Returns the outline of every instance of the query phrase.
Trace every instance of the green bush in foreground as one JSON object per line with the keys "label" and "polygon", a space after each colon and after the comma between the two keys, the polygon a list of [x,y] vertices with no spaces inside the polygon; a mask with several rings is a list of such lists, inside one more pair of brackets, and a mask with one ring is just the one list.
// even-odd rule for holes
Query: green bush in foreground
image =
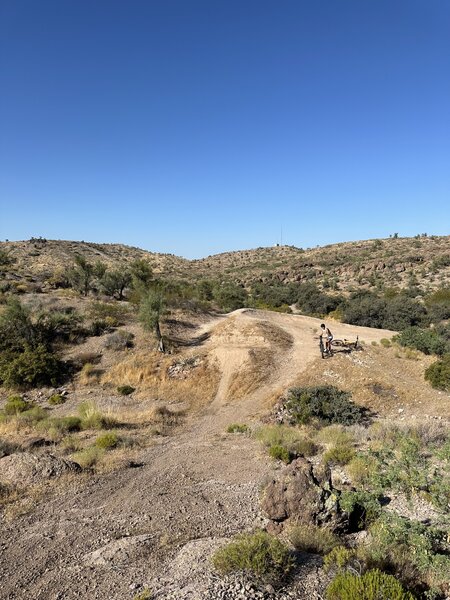
{"label": "green bush in foreground", "polygon": [[404,590],[400,583],[394,576],[383,573],[376,569],[370,570],[361,576],[353,574],[349,572],[339,573],[333,580],[328,587],[326,593],[327,600],[414,600],[412,594]]}
{"label": "green bush in foreground", "polygon": [[254,533],[246,533],[236,536],[235,540],[218,550],[213,556],[212,560],[215,568],[223,574],[234,572],[243,572],[261,581],[279,585],[293,568],[293,560],[287,546],[275,537],[259,529]]}
{"label": "green bush in foreground", "polygon": [[313,387],[298,387],[290,389],[285,405],[293,423],[306,424],[313,420],[316,420],[324,424],[330,424],[335,423],[345,425],[351,425],[364,421],[365,412],[363,408],[358,406],[351,401],[351,393],[340,390],[333,386],[317,386]]}

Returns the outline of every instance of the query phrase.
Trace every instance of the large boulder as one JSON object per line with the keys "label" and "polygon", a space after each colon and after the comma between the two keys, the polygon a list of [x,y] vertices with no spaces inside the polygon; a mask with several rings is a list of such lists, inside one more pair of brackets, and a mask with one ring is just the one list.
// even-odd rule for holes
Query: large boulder
{"label": "large boulder", "polygon": [[339,491],[332,488],[330,472],[328,468],[314,469],[312,464],[304,458],[298,458],[278,473],[265,487],[262,498],[262,510],[269,519],[278,524],[283,524],[287,521],[319,525],[326,524],[334,529],[340,529],[344,527],[345,517],[339,509]]}
{"label": "large boulder", "polygon": [[37,455],[27,452],[11,454],[0,459],[0,482],[15,485],[25,485],[60,476],[69,473],[81,472],[81,467],[77,463],[49,454],[41,454]]}

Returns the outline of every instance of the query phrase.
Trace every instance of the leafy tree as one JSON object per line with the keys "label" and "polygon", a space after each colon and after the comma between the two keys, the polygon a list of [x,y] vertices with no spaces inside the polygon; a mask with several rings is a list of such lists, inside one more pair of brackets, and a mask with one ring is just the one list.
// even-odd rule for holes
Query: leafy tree
{"label": "leafy tree", "polygon": [[214,289],[214,299],[222,309],[228,312],[244,307],[248,298],[247,294],[244,288],[232,283],[225,283]]}
{"label": "leafy tree", "polygon": [[161,289],[149,289],[146,294],[142,297],[139,308],[139,318],[145,330],[152,331],[155,333],[158,343],[158,350],[164,352],[164,346],[160,326],[160,321],[165,309],[165,298]]}
{"label": "leafy tree", "polygon": [[153,278],[152,270],[149,264],[146,260],[142,259],[137,259],[131,264],[130,268],[132,280],[132,284],[134,288],[140,290],[144,290],[148,289]]}
{"label": "leafy tree", "polygon": [[95,272],[94,265],[88,261],[84,256],[78,255],[75,258],[75,265],[69,272],[69,279],[73,288],[75,289],[86,297],[91,289],[93,280],[95,276]]}
{"label": "leafy tree", "polygon": [[123,300],[124,296],[124,290],[131,284],[132,276],[130,272],[126,269],[117,269],[112,271],[107,271],[101,279],[101,285],[105,293],[110,296],[114,297],[118,300]]}

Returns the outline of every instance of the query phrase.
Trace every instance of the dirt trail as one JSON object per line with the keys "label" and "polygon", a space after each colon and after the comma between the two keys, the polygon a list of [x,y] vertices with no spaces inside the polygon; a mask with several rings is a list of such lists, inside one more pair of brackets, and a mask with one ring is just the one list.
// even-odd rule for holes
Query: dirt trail
{"label": "dirt trail", "polygon": [[[95,599],[105,600],[133,598],[135,585],[151,583],[158,588],[157,578],[167,573],[168,560],[188,540],[226,537],[258,523],[258,498],[260,481],[273,469],[252,437],[225,434],[226,426],[232,422],[251,422],[264,412],[267,401],[275,392],[285,390],[301,372],[320,359],[315,332],[320,326],[319,319],[252,310],[239,310],[227,316],[214,319],[202,329],[211,333],[203,348],[216,360],[222,375],[216,398],[201,414],[193,415],[175,435],[161,439],[152,447],[142,452],[140,467],[123,469],[110,474],[72,481],[29,514],[2,526],[0,569],[2,584],[0,599],[44,598],[48,600]],[[254,349],[270,360],[261,385],[240,397],[234,397],[228,392],[251,362]],[[336,337],[354,338],[357,334],[367,342],[391,336],[391,332],[333,324],[331,328]],[[261,376],[257,369],[248,376]]]}

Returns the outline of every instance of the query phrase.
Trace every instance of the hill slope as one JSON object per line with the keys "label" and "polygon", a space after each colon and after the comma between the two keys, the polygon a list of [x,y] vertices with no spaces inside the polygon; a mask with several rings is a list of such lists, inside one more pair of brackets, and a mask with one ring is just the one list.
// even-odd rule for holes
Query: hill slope
{"label": "hill slope", "polygon": [[146,259],[156,274],[176,279],[218,278],[233,281],[246,286],[255,281],[267,282],[273,279],[284,283],[314,281],[322,286],[345,291],[355,286],[372,288],[380,285],[404,287],[413,282],[423,287],[448,286],[450,279],[450,236],[433,237],[405,238],[348,242],[305,250],[289,246],[271,247],[224,253],[197,260],[190,261],[170,254],[158,254],[119,244],[98,244],[82,242],[39,240],[0,243],[0,250],[7,251],[14,262],[7,270],[6,277],[20,279],[25,278],[42,280],[57,272],[72,266],[76,255],[82,255],[92,262],[100,260],[110,267],[127,264],[137,259]]}

